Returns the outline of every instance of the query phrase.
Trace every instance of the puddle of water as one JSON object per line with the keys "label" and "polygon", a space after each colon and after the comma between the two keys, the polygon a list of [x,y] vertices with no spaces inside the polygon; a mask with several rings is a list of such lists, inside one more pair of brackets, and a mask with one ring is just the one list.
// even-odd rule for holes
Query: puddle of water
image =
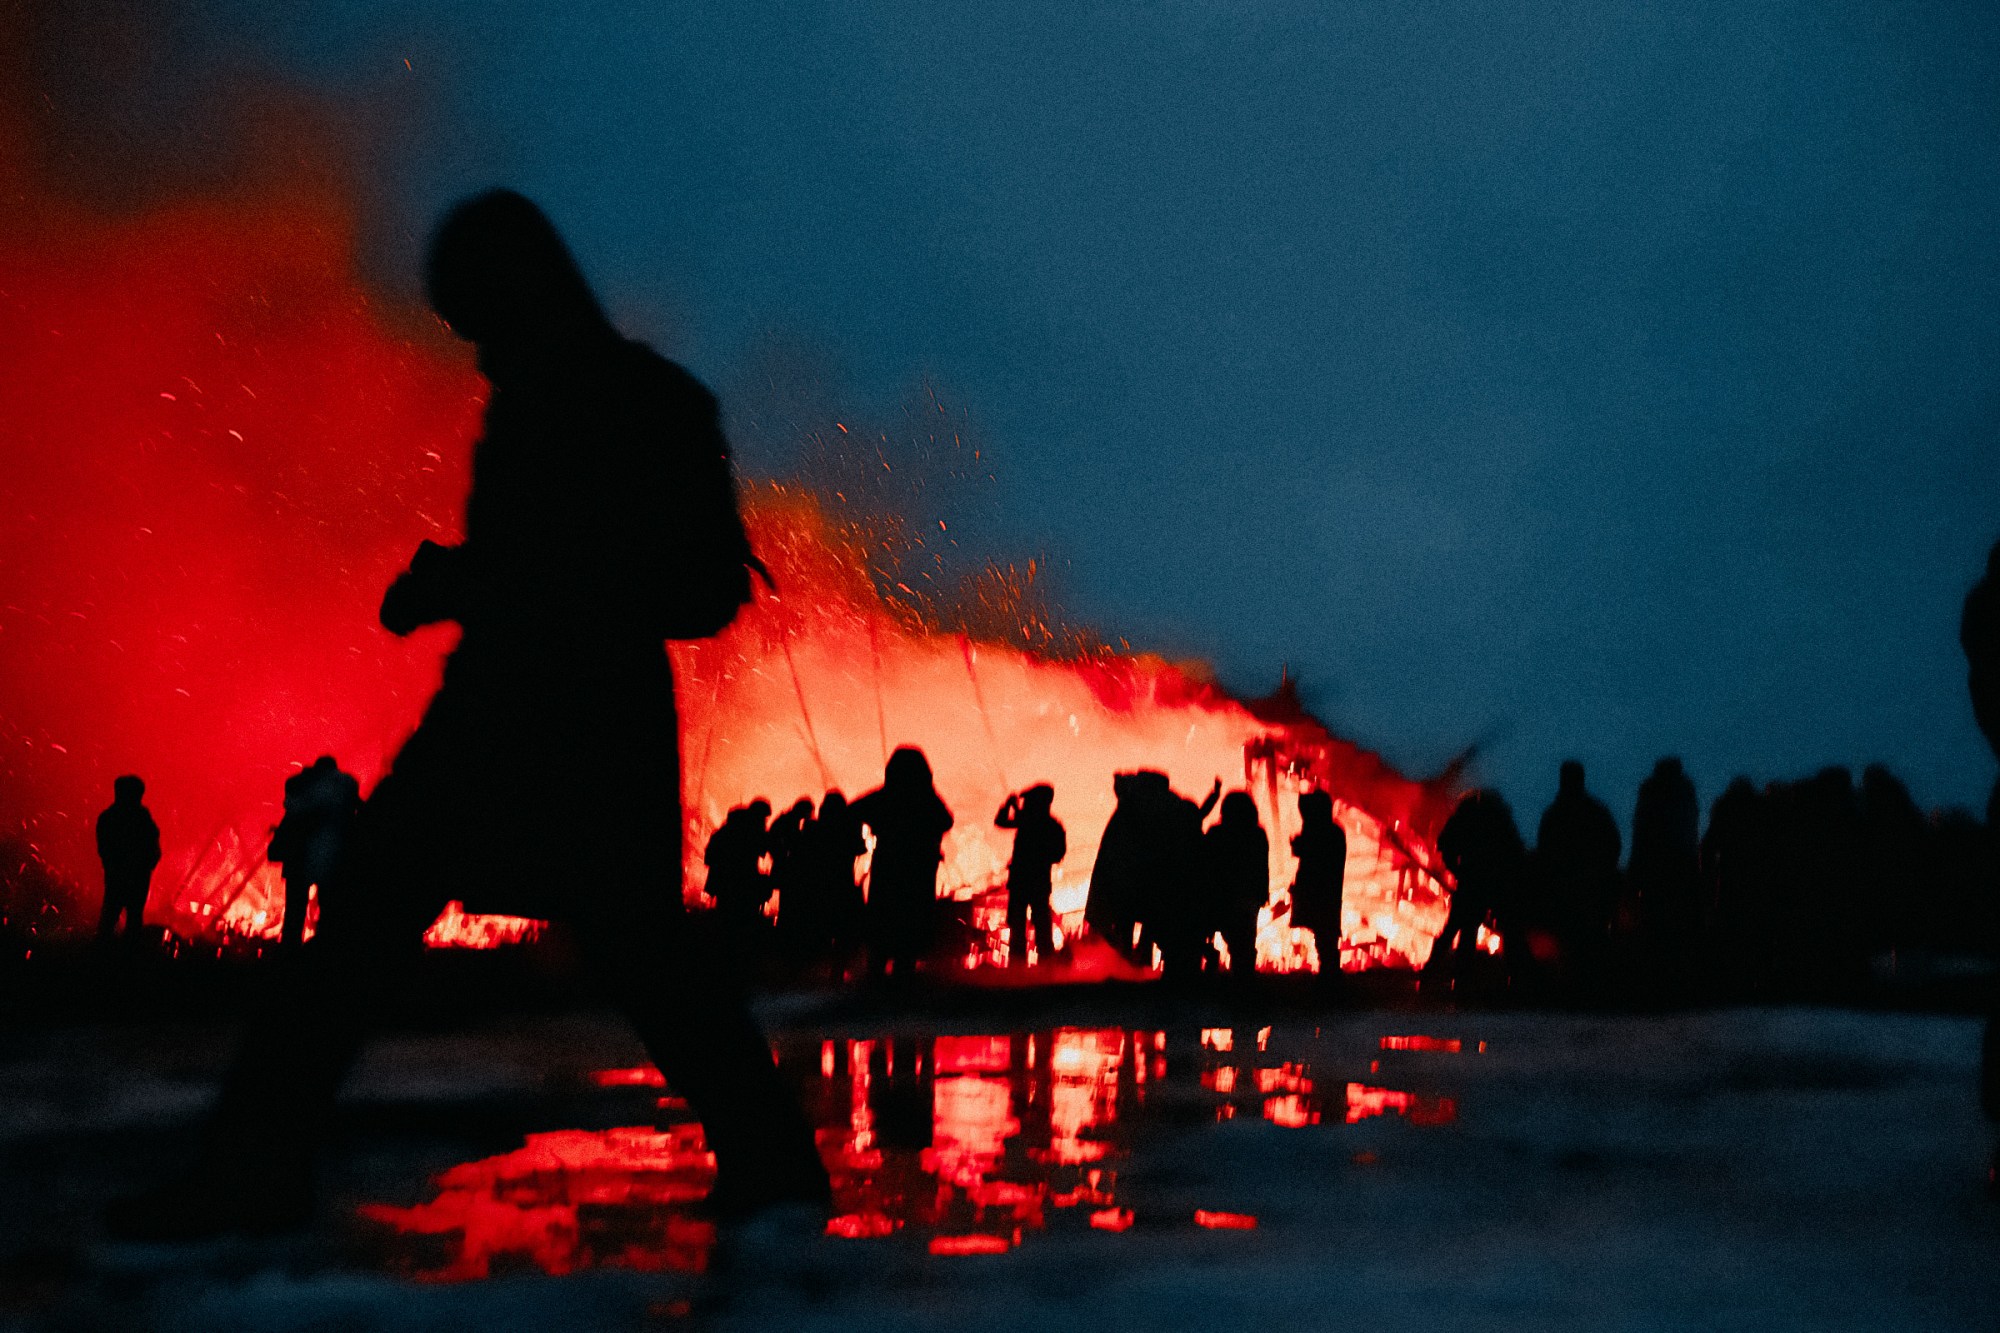
{"label": "puddle of water", "polygon": [[[836,1194],[829,1234],[862,1242],[900,1237],[942,1257],[1004,1253],[1034,1233],[1191,1225],[1212,1230],[1254,1230],[1255,1216],[1205,1208],[1189,1218],[1148,1218],[1120,1200],[1117,1169],[1144,1128],[1148,1093],[1210,1098],[1220,1120],[1257,1108],[1265,1121],[1289,1129],[1396,1115],[1420,1127],[1448,1125],[1458,1117],[1454,1099],[1328,1076],[1316,1083],[1310,1064],[1265,1055],[1272,1030],[1205,1029],[1191,1057],[1168,1061],[1166,1032],[1147,1029],[1077,1027],[1008,1033],[828,1040],[784,1047],[781,1062],[808,1077],[804,1096]],[[412,1207],[366,1204],[359,1214],[383,1229],[387,1267],[421,1280],[462,1282],[525,1269],[560,1275],[594,1267],[700,1272],[708,1261],[715,1231],[693,1208],[712,1184],[713,1166],[698,1123],[531,1134],[521,1149],[457,1165],[436,1178],[437,1197]],[[599,1087],[666,1089],[656,1070],[646,1066],[593,1073]],[[1382,1050],[1458,1053],[1457,1039],[1382,1037]],[[664,1123],[686,1115],[680,1098],[656,1098]]]}

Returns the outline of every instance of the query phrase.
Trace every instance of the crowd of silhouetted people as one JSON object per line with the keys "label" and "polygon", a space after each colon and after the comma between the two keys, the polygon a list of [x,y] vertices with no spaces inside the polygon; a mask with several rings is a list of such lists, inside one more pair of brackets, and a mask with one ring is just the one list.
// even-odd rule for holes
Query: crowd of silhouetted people
{"label": "crowd of silhouetted people", "polygon": [[[443,905],[552,920],[567,929],[585,971],[630,1018],[650,1057],[701,1122],[717,1175],[706,1206],[725,1222],[788,1206],[824,1212],[831,1190],[811,1130],[749,1007],[742,976],[766,951],[843,974],[848,959],[900,982],[941,948],[939,872],[953,820],[920,749],[895,750],[875,791],[732,810],[704,848],[713,932],[683,910],[679,722],[666,642],[717,635],[771,576],[748,545],[717,401],[692,375],[614,329],[556,229],[531,201],[503,189],[468,199],[445,215],[426,252],[424,286],[438,318],[471,346],[489,389],[459,544],[420,543],[381,601],[380,626],[398,636],[450,622],[461,630],[423,719],[367,799],[329,757],[292,777],[268,852],[286,882],[279,990],[248,1011],[244,1036],[188,1169],[110,1209],[112,1234],[158,1241],[298,1227],[312,1215],[317,1152],[343,1079]],[[1931,903],[1964,861],[1968,899],[1991,905],[1982,833],[1922,817],[1887,773],[1832,771],[1800,783],[1729,787],[1701,831],[1697,793],[1676,760],[1663,760],[1641,788],[1623,868],[1617,827],[1572,766],[1530,849],[1497,793],[1469,793],[1442,828],[1436,846],[1456,886],[1428,978],[1451,987],[1490,967],[1526,985],[1542,974],[1587,987],[1626,970],[1664,989],[1705,969],[1758,985],[1839,983],[1922,916],[1894,908],[1895,885],[1921,886]],[[1258,921],[1271,895],[1269,837],[1247,792],[1185,797],[1158,771],[1112,776],[1116,804],[1092,864],[1084,921],[1115,952],[1176,979],[1255,969]],[[1058,951],[1049,891],[1069,846],[1048,785],[1009,794],[993,819],[1015,839],[1006,881],[1011,962]],[[1299,797],[1290,920],[1313,934],[1324,974],[1337,975],[1347,841],[1326,791]],[[138,777],[122,777],[96,831],[105,874],[104,935],[138,929],[161,846]],[[2000,549],[1964,620],[1976,714],[2000,749]],[[1975,928],[1934,910],[1937,940]]]}
{"label": "crowd of silhouetted people", "polygon": [[[1620,829],[1608,808],[1588,790],[1581,763],[1563,764],[1558,792],[1527,844],[1503,798],[1485,789],[1464,797],[1438,837],[1439,854],[1457,881],[1448,919],[1425,971],[1436,979],[1481,969],[1522,988],[1577,996],[1666,1000],[1842,997],[1856,992],[1876,976],[1893,976],[1900,960],[1979,955],[1994,937],[1993,853],[1985,824],[1964,811],[1927,816],[1888,770],[1871,765],[1857,784],[1843,767],[1760,787],[1738,777],[1709,806],[1705,828],[1695,786],[1677,759],[1668,757],[1641,783],[1632,815],[1630,856],[1621,864]],[[1481,948],[1481,926],[1498,940],[1497,957]]]}
{"label": "crowd of silhouetted people", "polygon": [[[761,797],[729,811],[705,845],[706,895],[739,966],[753,972],[775,961],[795,970],[906,977],[941,950],[950,902],[939,897],[944,835],[955,825],[921,750],[903,746],[888,759],[883,785],[848,804],[841,792],[828,792],[817,807],[803,797],[780,816]],[[1256,969],[1258,921],[1271,896],[1270,841],[1247,790],[1224,795],[1218,780],[1200,803],[1175,791],[1164,772],[1141,770],[1112,777],[1115,805],[1090,868],[1083,926],[1131,967],[1156,967],[1169,979]],[[1006,796],[992,823],[1014,835],[1004,884],[1007,963],[1014,967],[1054,963],[1065,945],[1051,901],[1056,869],[1068,856],[1068,832],[1053,812],[1055,788],[1042,782]],[[1337,949],[1347,845],[1328,793],[1308,792],[1298,800],[1302,829],[1291,841],[1300,866],[1291,889],[1291,921]],[[865,889],[856,879],[857,859],[871,851]],[[1203,828],[1220,803],[1220,818]]]}

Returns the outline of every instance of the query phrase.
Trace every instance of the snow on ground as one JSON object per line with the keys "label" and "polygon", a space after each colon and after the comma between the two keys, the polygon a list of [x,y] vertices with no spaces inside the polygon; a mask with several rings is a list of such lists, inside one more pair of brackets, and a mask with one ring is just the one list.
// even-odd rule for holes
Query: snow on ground
{"label": "snow on ground", "polygon": [[1375,1011],[1280,1015],[1262,1020],[1132,1001],[1121,1010],[863,1023],[796,1006],[780,1021],[779,1052],[812,1106],[851,1230],[894,1230],[877,1238],[754,1234],[717,1253],[685,1204],[705,1180],[703,1158],[669,1092],[645,1083],[640,1050],[614,1018],[585,1012],[381,1039],[349,1090],[321,1222],[301,1238],[181,1247],[115,1246],[94,1229],[97,1208],[183,1157],[227,1044],[224,1027],[165,1022],[15,1032],[0,1054],[0,1327],[67,1329],[993,1329],[1992,1329],[2000,1325],[2000,1205],[1982,1194],[1988,1131],[1974,1101],[1978,1027],[1971,1018],[1792,1009],[1640,1017]]}

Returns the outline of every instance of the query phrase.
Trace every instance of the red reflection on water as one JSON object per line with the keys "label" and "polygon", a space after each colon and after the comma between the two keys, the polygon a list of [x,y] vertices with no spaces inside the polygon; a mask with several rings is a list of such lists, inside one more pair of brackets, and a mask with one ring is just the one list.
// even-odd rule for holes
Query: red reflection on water
{"label": "red reflection on water", "polygon": [[1263,1067],[1256,1070],[1256,1081],[1258,1093],[1267,1094],[1280,1092],[1300,1094],[1311,1093],[1313,1085],[1304,1066],[1288,1062],[1278,1067]]}
{"label": "red reflection on water", "polygon": [[[1144,1113],[1145,1082],[1169,1077],[1164,1032],[1080,1027],[1032,1033],[814,1040],[793,1047],[784,1065],[807,1076],[807,1104],[836,1197],[826,1234],[846,1240],[879,1240],[903,1233],[937,1256],[998,1254],[1020,1244],[1024,1233],[1047,1229],[1124,1231],[1136,1224],[1135,1209],[1119,1198],[1116,1165]],[[705,1264],[714,1232],[689,1209],[712,1183],[713,1165],[697,1125],[533,1134],[519,1150],[456,1166],[439,1177],[437,1198],[412,1207],[375,1204],[360,1211],[402,1237],[392,1268],[426,1280],[465,1280],[530,1266],[556,1275],[596,1266],[697,1270]],[[1259,1066],[1225,1065],[1199,1070],[1200,1085],[1218,1094],[1217,1121],[1236,1116],[1232,1093],[1256,1091],[1265,1121],[1291,1129],[1396,1114],[1419,1126],[1454,1122],[1455,1101],[1354,1082],[1322,1080],[1327,1091],[1343,1088],[1343,1104],[1321,1099],[1306,1064]],[[590,1081],[602,1088],[662,1087],[658,1069],[644,1065],[595,1071]],[[1202,1210],[1195,1222],[1210,1230],[1255,1228],[1251,1215]],[[1204,1060],[1216,1058],[1218,1032],[1203,1033]]]}
{"label": "red reflection on water", "polygon": [[1349,1082],[1346,1086],[1346,1123],[1353,1124],[1367,1118],[1392,1113],[1400,1115],[1416,1125],[1435,1126],[1453,1123],[1458,1115],[1455,1100],[1449,1097],[1429,1097],[1402,1091]]}
{"label": "red reflection on water", "polygon": [[598,1131],[569,1130],[529,1135],[522,1149],[451,1168],[437,1179],[441,1191],[433,1201],[409,1207],[363,1205],[360,1215],[406,1234],[440,1238],[441,1252],[408,1257],[398,1266],[422,1281],[462,1281],[527,1267],[558,1275],[598,1266],[698,1272],[705,1268],[714,1239],[713,1225],[688,1214],[685,1207],[704,1197],[712,1183],[714,1163],[697,1124],[666,1129],[620,1128]]}
{"label": "red reflection on water", "polygon": [[1124,1056],[1126,1034],[1118,1029],[1084,1029],[1064,1028],[1053,1033],[1050,1066],[1052,1081],[1049,1091],[1050,1160],[1069,1166],[1101,1160],[1111,1148],[1099,1135],[1115,1121],[1120,1069]]}
{"label": "red reflection on water", "polygon": [[591,1081],[601,1087],[640,1087],[665,1088],[664,1075],[654,1066],[646,1065],[626,1068],[618,1068],[595,1071],[591,1074]]}
{"label": "red reflection on water", "polygon": [[1012,1242],[1009,1238],[985,1233],[968,1233],[955,1235],[939,1235],[932,1237],[928,1244],[928,1252],[934,1255],[962,1255],[1006,1253],[1011,1247]]}
{"label": "red reflection on water", "polygon": [[1296,1094],[1268,1097],[1263,1104],[1263,1118],[1286,1128],[1301,1128],[1320,1123],[1322,1115],[1315,1099]]}
{"label": "red reflection on water", "polygon": [[1462,1042],[1458,1039],[1444,1039],[1421,1035],[1383,1036],[1380,1040],[1380,1049],[1387,1051],[1411,1051],[1457,1053],[1462,1051]]}
{"label": "red reflection on water", "polygon": [[1197,1226],[1210,1229],[1248,1230],[1257,1228],[1257,1218],[1253,1215],[1229,1212],[1204,1210],[1197,1209],[1194,1214],[1194,1221]]}

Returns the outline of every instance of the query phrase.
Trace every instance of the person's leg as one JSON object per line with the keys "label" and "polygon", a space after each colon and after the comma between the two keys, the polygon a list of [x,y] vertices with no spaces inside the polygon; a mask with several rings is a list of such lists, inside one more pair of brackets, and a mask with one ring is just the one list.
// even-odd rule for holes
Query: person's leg
{"label": "person's leg", "polygon": [[771,1049],[750,1012],[744,992],[691,938],[686,919],[673,908],[600,901],[586,904],[574,922],[586,958],[633,1023],[654,1062],[700,1120],[718,1165],[713,1204],[721,1215],[744,1215],[771,1204],[794,1202],[824,1204],[831,1197],[827,1176],[797,1097],[776,1066]]}
{"label": "person's leg", "polygon": [[215,1109],[204,1127],[193,1168],[162,1187],[115,1204],[108,1219],[113,1233],[135,1239],[189,1239],[231,1231],[283,1228],[305,1221],[312,1203],[313,1159],[326,1131],[339,1086],[406,964],[421,953],[423,931],[441,908],[448,885],[413,854],[418,810],[400,800],[392,779],[385,779],[357,824],[351,873],[321,921],[315,949],[302,951],[266,976],[267,993],[253,1006]]}
{"label": "person's leg", "polygon": [[[1010,884],[1007,914],[1009,933],[1009,953],[1008,962],[1010,967],[1024,967],[1028,965],[1030,948],[1029,925],[1030,901],[1027,893]],[[1045,943],[1040,948],[1045,958],[1047,950]]]}
{"label": "person's leg", "polygon": [[1032,927],[1039,959],[1045,965],[1054,959],[1051,907],[1049,891],[1042,887],[1029,905],[1033,915]]}
{"label": "person's leg", "polygon": [[115,882],[108,873],[105,877],[105,884],[98,927],[97,936],[100,942],[107,941],[115,934],[120,910]]}
{"label": "person's leg", "polygon": [[309,888],[305,883],[286,877],[284,881],[284,902],[281,933],[281,946],[287,950],[293,950],[302,945]]}

